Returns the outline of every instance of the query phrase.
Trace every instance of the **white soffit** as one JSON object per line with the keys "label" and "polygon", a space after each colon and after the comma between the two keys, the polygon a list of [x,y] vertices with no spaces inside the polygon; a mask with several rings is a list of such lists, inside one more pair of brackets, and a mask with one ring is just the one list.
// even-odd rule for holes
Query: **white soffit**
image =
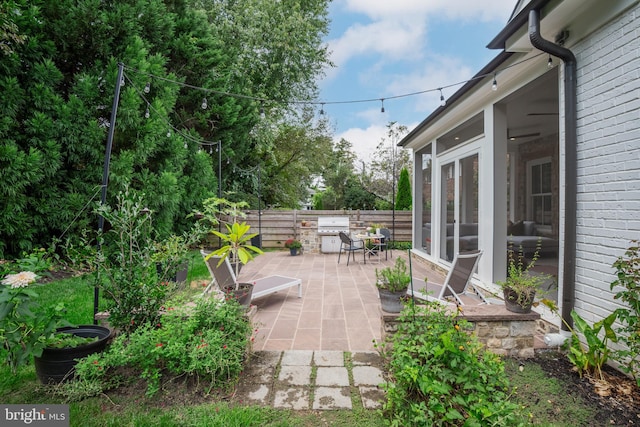
{"label": "white soffit", "polygon": [[[546,39],[552,42],[556,42],[556,37],[563,31],[568,31],[569,35],[565,46],[568,47],[575,44],[584,37],[635,4],[640,0],[557,0],[551,2],[542,10],[540,28],[541,35]],[[505,42],[505,50],[511,52],[525,52],[532,49],[528,33],[528,25],[524,25]]]}

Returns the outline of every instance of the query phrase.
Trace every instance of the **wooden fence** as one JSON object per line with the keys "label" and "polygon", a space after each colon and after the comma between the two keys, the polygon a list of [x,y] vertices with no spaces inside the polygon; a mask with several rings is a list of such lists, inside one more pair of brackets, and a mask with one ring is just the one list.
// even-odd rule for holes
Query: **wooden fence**
{"label": "wooden fence", "polygon": [[260,233],[263,248],[284,248],[284,242],[291,237],[300,238],[301,230],[304,222],[305,229],[317,229],[317,221],[320,216],[334,217],[339,216],[348,216],[350,220],[350,232],[362,231],[371,224],[383,224],[390,230],[396,234],[391,236],[394,241],[411,241],[412,217],[411,211],[373,210],[266,210],[261,212],[261,219],[258,218],[258,211],[248,211],[246,221],[251,227],[251,232]]}

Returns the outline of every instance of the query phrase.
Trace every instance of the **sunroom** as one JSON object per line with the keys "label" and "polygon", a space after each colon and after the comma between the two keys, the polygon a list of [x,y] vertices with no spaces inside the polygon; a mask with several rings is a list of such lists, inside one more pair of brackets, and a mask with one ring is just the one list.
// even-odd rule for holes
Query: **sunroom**
{"label": "sunroom", "polygon": [[499,55],[401,141],[400,145],[413,150],[414,156],[414,253],[437,265],[449,269],[455,254],[479,249],[483,251],[475,278],[476,284],[490,292],[498,294],[495,283],[505,278],[509,250],[520,252],[530,261],[538,253],[533,273],[551,276],[543,285],[547,298],[558,299],[560,256],[562,250],[560,207],[564,196],[562,183],[563,169],[561,158],[563,151],[560,142],[561,111],[559,101],[560,81],[558,60],[531,47],[526,51],[515,53],[504,52]]}

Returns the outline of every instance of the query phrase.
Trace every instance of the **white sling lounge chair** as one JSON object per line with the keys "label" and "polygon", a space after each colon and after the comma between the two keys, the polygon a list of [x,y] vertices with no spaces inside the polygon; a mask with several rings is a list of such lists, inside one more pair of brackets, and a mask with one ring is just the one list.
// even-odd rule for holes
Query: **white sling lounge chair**
{"label": "white sling lounge chair", "polygon": [[419,282],[421,283],[415,287],[421,291],[414,290],[413,292],[409,289],[408,294],[420,299],[433,301],[444,302],[447,297],[453,297],[461,305],[465,305],[459,295],[467,294],[467,288],[470,287],[476,292],[468,295],[473,298],[480,298],[483,302],[488,303],[479,290],[471,282],[471,278],[477,267],[478,262],[482,254],[482,250],[476,250],[471,252],[458,254],[454,260],[452,266],[447,275],[444,283],[440,289],[437,298],[428,294],[429,289],[423,281],[414,278],[414,283]]}
{"label": "white sling lounge chair", "polygon": [[[296,286],[298,287],[298,298],[302,297],[301,279],[278,275],[274,275],[250,280],[254,285],[251,299],[253,300],[270,294]],[[213,279],[204,292],[208,292],[213,284],[217,283],[219,289],[226,285],[234,284],[236,280],[235,274],[227,257],[222,264],[218,265],[222,256],[212,256],[205,262]],[[208,255],[205,252],[201,251],[203,257]]]}

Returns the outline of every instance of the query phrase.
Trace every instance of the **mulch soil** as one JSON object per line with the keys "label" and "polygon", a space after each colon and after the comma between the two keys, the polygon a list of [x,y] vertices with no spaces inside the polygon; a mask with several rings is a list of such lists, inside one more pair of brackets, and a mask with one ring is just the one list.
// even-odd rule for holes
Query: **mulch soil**
{"label": "mulch soil", "polygon": [[593,423],[589,426],[635,426],[640,425],[640,389],[632,378],[628,377],[608,365],[603,368],[604,382],[586,376],[580,377],[574,367],[564,355],[556,352],[543,352],[537,354],[537,357],[527,361],[539,365],[543,371],[565,385],[566,389],[581,396],[585,402],[597,408]]}

